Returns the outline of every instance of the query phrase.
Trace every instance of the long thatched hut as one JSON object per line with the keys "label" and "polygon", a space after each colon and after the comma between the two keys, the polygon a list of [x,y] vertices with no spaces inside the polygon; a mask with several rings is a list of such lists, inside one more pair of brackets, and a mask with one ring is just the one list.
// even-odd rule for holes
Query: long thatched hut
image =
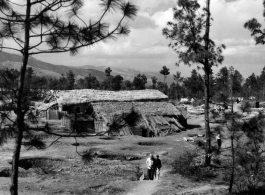
{"label": "long thatched hut", "polygon": [[163,135],[178,131],[184,130],[183,124],[181,119],[183,117],[177,108],[172,104],[167,102],[168,96],[157,90],[148,89],[146,90],[118,91],[109,91],[84,89],[81,90],[52,91],[45,99],[42,105],[39,106],[40,109],[45,108],[44,112],[49,112],[49,109],[57,110],[59,112],[66,112],[69,114],[74,114],[83,113],[94,118],[94,128],[96,133],[108,131],[110,125],[115,117],[127,114],[133,109],[134,109],[140,114],[141,118],[138,123],[138,124],[133,127],[125,124],[120,133],[124,135],[133,134],[146,136]]}
{"label": "long thatched hut", "polygon": [[141,90],[119,91],[93,90],[94,89],[83,89],[81,90],[58,90],[60,91],[51,90],[48,94],[41,105],[37,109],[40,111],[46,111],[52,108],[56,108],[60,111],[66,111],[70,113],[80,112],[84,112],[90,107],[90,103],[101,102],[137,102],[156,101],[156,102],[160,101],[164,101],[168,100],[168,96],[157,90],[148,89],[146,90]]}

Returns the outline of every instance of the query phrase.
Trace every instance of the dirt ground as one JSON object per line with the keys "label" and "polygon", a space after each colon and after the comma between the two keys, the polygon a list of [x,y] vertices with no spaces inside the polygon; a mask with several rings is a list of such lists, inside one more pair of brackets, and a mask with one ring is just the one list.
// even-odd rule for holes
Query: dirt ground
{"label": "dirt ground", "polygon": [[[24,161],[21,164],[19,180],[19,194],[28,195],[38,195],[55,194],[59,195],[70,194],[74,194],[79,195],[84,194],[97,195],[101,194],[106,195],[110,194],[121,195],[149,195],[153,194],[157,195],[174,194],[223,194],[226,190],[227,186],[211,183],[197,183],[170,172],[170,164],[173,158],[180,154],[184,151],[196,147],[192,143],[183,141],[183,137],[187,137],[188,134],[204,134],[204,125],[203,116],[201,115],[188,120],[189,129],[172,136],[149,138],[145,138],[137,136],[119,137],[115,137],[111,139],[102,136],[85,138],[78,138],[79,147],[73,146],[76,140],[68,138],[61,139],[45,150],[41,150],[22,148],[21,157]],[[10,178],[8,174],[10,169],[10,162],[12,155],[13,143],[11,142],[0,147],[0,186],[0,195],[9,194]],[[159,181],[139,180],[146,171],[145,160],[148,153],[159,154],[162,164],[161,178]],[[92,162],[85,163],[79,154],[89,150],[90,148],[92,152],[93,158]],[[47,140],[48,146],[57,137],[52,137]]]}

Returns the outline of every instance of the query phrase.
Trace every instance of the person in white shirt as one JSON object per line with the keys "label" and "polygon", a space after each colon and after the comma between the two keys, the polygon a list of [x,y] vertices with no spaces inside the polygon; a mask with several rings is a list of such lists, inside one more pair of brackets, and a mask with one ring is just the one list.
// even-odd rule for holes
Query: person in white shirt
{"label": "person in white shirt", "polygon": [[154,172],[154,158],[152,154],[150,154],[146,161],[147,169],[147,175],[149,180],[153,180]]}
{"label": "person in white shirt", "polygon": [[219,132],[216,137],[217,145],[218,145],[218,149],[220,152],[222,142],[221,138],[221,134]]}

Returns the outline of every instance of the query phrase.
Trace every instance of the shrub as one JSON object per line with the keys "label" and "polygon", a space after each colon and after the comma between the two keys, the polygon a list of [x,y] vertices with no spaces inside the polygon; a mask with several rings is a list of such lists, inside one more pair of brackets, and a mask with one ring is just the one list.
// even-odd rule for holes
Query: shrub
{"label": "shrub", "polygon": [[101,137],[98,139],[107,140],[113,140],[117,139],[117,138],[113,136],[110,136],[106,137]]}
{"label": "shrub", "polygon": [[141,168],[139,164],[135,167],[134,174],[136,178],[136,181],[137,179],[138,181],[143,174],[143,170],[142,172]]}
{"label": "shrub", "polygon": [[212,178],[216,176],[213,172],[209,167],[204,167],[203,162],[204,159],[202,155],[201,157],[196,151],[192,150],[193,151],[186,151],[179,156],[175,158],[175,159],[172,164],[171,163],[173,173],[177,173],[181,175],[197,181],[203,180],[207,180]]}
{"label": "shrub", "polygon": [[194,152],[196,151],[186,151],[176,158],[174,160],[172,164],[173,172],[175,173],[179,173],[181,175],[188,176],[194,174],[197,170],[196,171],[197,167],[195,165],[195,159],[199,156]]}
{"label": "shrub", "polygon": [[145,146],[153,146],[162,145],[165,143],[154,141],[148,141],[144,142],[138,142],[138,145]]}
{"label": "shrub", "polygon": [[200,139],[199,139],[195,140],[196,147],[197,145],[199,148],[203,148],[204,149],[205,148],[205,144],[204,140]]}
{"label": "shrub", "polygon": [[95,149],[94,148],[90,148],[89,150],[84,151],[82,155],[82,159],[84,163],[84,164],[88,164],[93,161],[93,157],[95,152]]}
{"label": "shrub", "polygon": [[252,107],[253,107],[253,106],[250,101],[245,101],[241,103],[241,110],[244,112],[250,112]]}
{"label": "shrub", "polygon": [[142,158],[139,156],[129,154],[125,154],[113,153],[106,151],[102,151],[102,153],[101,154],[97,154],[97,157],[100,158],[111,160],[115,160],[128,161],[140,160]]}

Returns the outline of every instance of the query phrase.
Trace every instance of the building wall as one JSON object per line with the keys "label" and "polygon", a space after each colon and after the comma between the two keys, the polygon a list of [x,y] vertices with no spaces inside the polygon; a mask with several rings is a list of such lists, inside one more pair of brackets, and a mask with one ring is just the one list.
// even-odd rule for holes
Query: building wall
{"label": "building wall", "polygon": [[47,119],[50,120],[59,120],[59,111],[58,110],[54,110],[48,109],[47,114]]}

